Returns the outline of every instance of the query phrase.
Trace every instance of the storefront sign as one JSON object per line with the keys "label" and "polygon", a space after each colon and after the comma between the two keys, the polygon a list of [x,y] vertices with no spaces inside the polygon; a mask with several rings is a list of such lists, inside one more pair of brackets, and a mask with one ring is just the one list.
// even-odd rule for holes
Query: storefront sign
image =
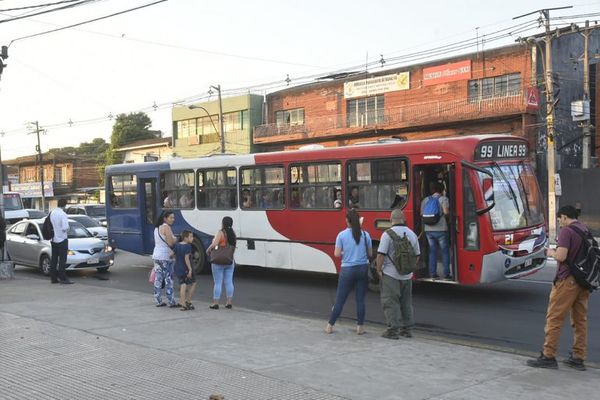
{"label": "storefront sign", "polygon": [[344,97],[346,98],[365,97],[393,91],[406,90],[410,88],[410,72],[407,71],[396,74],[387,75],[344,83]]}
{"label": "storefront sign", "polygon": [[467,79],[471,79],[471,60],[465,60],[459,62],[436,66],[423,69],[423,85],[426,86],[435,85],[448,82]]}
{"label": "storefront sign", "polygon": [[[16,183],[11,185],[11,189],[12,191],[20,193],[22,198],[41,198],[41,182],[31,182],[29,183]],[[54,197],[53,186],[53,182],[44,182],[44,193],[45,197]]]}

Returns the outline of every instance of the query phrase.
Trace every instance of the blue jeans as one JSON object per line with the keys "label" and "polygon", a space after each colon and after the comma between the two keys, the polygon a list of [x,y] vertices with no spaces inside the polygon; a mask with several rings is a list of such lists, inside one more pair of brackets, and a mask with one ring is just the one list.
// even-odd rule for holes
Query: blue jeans
{"label": "blue jeans", "polygon": [[439,245],[443,262],[445,276],[450,276],[449,259],[450,261],[449,247],[449,233],[446,231],[427,231],[426,235],[429,247],[429,272],[431,277],[437,276],[437,249]]}
{"label": "blue jeans", "polygon": [[234,269],[234,264],[228,265],[213,264],[211,264],[213,280],[214,280],[213,299],[216,301],[220,300],[222,288],[223,283],[225,283],[226,295],[227,298],[232,298],[234,293],[233,277]]}
{"label": "blue jeans", "polygon": [[363,325],[364,323],[366,308],[365,303],[365,299],[368,283],[368,264],[349,267],[342,267],[338,279],[338,285],[335,303],[332,310],[329,320],[329,325],[334,325],[341,313],[346,300],[351,291],[355,289],[357,313],[357,325]]}
{"label": "blue jeans", "polygon": [[173,305],[177,304],[174,297],[173,282],[173,268],[174,262],[171,260],[154,260],[155,275],[154,288],[154,297],[157,305],[162,303],[161,290],[163,279],[165,283],[165,290],[169,305]]}

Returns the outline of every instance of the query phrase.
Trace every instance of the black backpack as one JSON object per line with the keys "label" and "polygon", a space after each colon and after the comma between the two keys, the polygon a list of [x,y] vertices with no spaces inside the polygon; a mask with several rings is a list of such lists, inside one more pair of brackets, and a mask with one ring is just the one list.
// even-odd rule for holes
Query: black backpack
{"label": "black backpack", "polygon": [[41,228],[43,239],[47,240],[51,240],[54,236],[54,229],[51,220],[50,215],[51,217],[51,212],[45,219],[42,226],[42,230]]}
{"label": "black backpack", "polygon": [[582,238],[582,247],[580,250],[575,262],[568,264],[570,273],[573,275],[577,283],[582,287],[592,292],[600,287],[600,249],[597,242],[590,231],[584,233],[581,229],[573,226],[568,226]]}

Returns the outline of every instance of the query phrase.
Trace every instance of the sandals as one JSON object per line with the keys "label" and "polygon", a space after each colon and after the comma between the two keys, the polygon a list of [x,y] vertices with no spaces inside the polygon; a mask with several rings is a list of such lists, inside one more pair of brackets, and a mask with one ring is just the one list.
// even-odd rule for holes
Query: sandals
{"label": "sandals", "polygon": [[155,307],[162,307],[166,306],[166,303],[160,303],[155,305],[157,306]]}
{"label": "sandals", "polygon": [[171,304],[170,303],[169,308],[180,308],[185,307],[178,303],[175,304]]}
{"label": "sandals", "polygon": [[225,307],[227,309],[232,309],[232,304],[226,304]]}
{"label": "sandals", "polygon": [[195,310],[195,309],[194,305],[190,302],[186,302],[186,307],[190,310]]}

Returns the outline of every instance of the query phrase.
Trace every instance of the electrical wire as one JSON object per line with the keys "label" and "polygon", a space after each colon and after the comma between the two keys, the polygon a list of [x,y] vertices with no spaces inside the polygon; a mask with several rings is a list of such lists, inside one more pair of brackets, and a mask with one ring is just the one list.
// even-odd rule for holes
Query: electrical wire
{"label": "electrical wire", "polygon": [[41,15],[73,8],[91,3],[98,1],[96,0],[82,0],[77,3],[73,4],[68,4],[64,6],[58,7],[48,10],[41,11],[31,14],[12,17],[8,19],[0,20],[0,24],[3,23],[19,20],[33,16]]}
{"label": "electrical wire", "polygon": [[[159,0],[149,3],[136,7],[124,10],[104,16],[91,19],[54,29],[41,32],[21,37],[14,39],[9,43],[9,47],[15,42],[56,32],[91,23],[110,18],[116,16],[139,10],[145,8],[161,3],[168,1],[169,0]],[[90,1],[96,1],[94,0],[87,0]]]}
{"label": "electrical wire", "polygon": [[80,0],[63,0],[57,2],[42,4],[33,5],[20,7],[5,9],[1,9],[0,12],[4,12],[17,11],[29,9],[34,8],[39,8],[68,3],[72,3]]}

